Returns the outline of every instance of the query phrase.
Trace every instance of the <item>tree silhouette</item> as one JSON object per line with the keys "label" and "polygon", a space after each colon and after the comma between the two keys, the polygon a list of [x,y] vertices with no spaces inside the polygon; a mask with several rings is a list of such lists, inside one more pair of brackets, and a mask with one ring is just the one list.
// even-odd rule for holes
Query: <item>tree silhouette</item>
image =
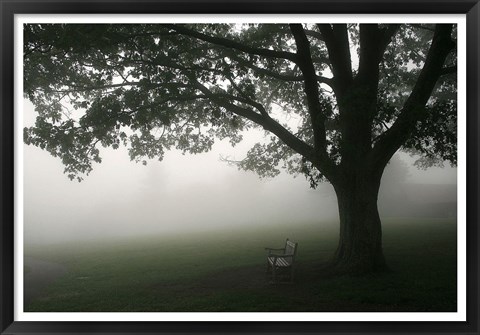
{"label": "tree silhouette", "polygon": [[[240,168],[254,171],[261,176],[276,176],[282,168],[293,174],[305,174],[313,188],[324,179],[332,184],[337,194],[340,218],[340,239],[332,264],[333,269],[341,273],[362,273],[386,269],[386,264],[382,250],[381,223],[377,207],[377,197],[383,171],[393,154],[400,149],[421,154],[423,165],[447,160],[456,165],[456,26],[441,24],[333,24],[133,24],[125,25],[27,24],[24,33],[24,94],[35,104],[38,115],[35,126],[25,129],[25,142],[46,150],[63,161],[68,177],[80,179],[92,170],[92,163],[101,161],[99,147],[126,145],[132,160],[142,161],[146,158],[162,158],[165,151],[174,148],[194,154],[208,151],[216,139],[228,138],[233,145],[243,140],[241,132],[258,126],[271,135],[268,142],[254,145],[243,160],[236,162]],[[277,116],[276,109],[300,120],[297,124],[282,122]]]}

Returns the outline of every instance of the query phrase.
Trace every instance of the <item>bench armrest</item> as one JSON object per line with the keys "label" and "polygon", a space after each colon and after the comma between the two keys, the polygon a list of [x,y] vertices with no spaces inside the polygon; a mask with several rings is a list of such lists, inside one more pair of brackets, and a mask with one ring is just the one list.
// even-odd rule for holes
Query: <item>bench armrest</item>
{"label": "bench armrest", "polygon": [[265,250],[270,251],[278,251],[283,250],[284,252],[285,248],[272,248],[266,247]]}
{"label": "bench armrest", "polygon": [[269,257],[281,258],[285,258],[294,257],[294,254],[272,254],[268,256],[271,256]]}
{"label": "bench armrest", "polygon": [[268,251],[268,255],[273,255],[276,253],[274,253],[275,251],[280,252],[285,252],[285,248],[265,248],[266,251]]}

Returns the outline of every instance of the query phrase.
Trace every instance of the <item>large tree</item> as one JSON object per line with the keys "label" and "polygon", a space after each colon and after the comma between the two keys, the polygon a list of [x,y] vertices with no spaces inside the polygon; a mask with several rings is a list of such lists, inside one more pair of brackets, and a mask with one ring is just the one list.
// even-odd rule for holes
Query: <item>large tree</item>
{"label": "large tree", "polygon": [[[292,173],[305,174],[313,188],[324,179],[332,184],[337,194],[340,220],[340,239],[332,264],[338,272],[359,273],[386,269],[382,247],[381,221],[377,210],[377,198],[383,171],[394,153],[401,148],[422,155],[421,164],[449,161],[456,165],[456,27],[444,24],[241,24],[137,24],[119,25],[29,24],[24,26],[24,93],[35,104],[38,115],[34,127],[25,128],[25,143],[38,146],[61,158],[70,179],[80,178],[91,171],[93,162],[100,162],[99,147],[126,145],[132,160],[144,161],[145,157],[162,159],[164,152],[172,148],[195,154],[208,151],[216,139],[228,138],[233,145],[242,140],[242,131],[257,127],[263,128],[269,136],[267,141],[254,145],[243,160],[236,162],[240,168],[257,172],[261,176],[274,176],[283,168]],[[285,122],[284,114],[298,122]]]}

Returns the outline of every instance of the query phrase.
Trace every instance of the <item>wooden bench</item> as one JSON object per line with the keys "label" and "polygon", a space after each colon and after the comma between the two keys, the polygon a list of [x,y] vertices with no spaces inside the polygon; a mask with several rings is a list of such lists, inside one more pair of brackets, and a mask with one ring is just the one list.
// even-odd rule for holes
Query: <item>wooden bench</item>
{"label": "wooden bench", "polygon": [[[271,276],[271,283],[293,283],[294,275],[294,265],[297,249],[298,244],[286,239],[285,246],[284,248],[264,248],[268,251],[267,260],[267,268],[266,270],[267,276]],[[287,280],[281,281],[286,278]]]}

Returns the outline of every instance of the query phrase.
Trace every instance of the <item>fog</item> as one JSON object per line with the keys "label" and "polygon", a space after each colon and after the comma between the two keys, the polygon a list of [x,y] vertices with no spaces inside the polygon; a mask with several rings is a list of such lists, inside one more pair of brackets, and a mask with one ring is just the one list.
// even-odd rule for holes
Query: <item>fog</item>
{"label": "fog", "polygon": [[[241,144],[233,148],[225,141],[218,141],[211,152],[197,155],[184,155],[175,151],[168,152],[162,162],[151,160],[146,166],[131,162],[125,149],[102,149],[101,154],[103,162],[94,166],[93,172],[80,183],[69,180],[63,172],[63,166],[59,159],[36,147],[23,145],[24,167],[23,175],[24,221],[24,235],[26,244],[53,243],[86,239],[109,239],[118,237],[159,234],[168,234],[186,231],[214,231],[220,229],[228,230],[243,227],[273,224],[277,222],[324,222],[338,220],[337,203],[333,189],[329,183],[322,184],[315,190],[310,189],[308,181],[302,176],[294,177],[284,173],[273,179],[261,179],[252,172],[241,171],[220,160],[221,155],[240,159],[252,144],[262,136],[262,132],[250,132]],[[379,206],[382,217],[454,217],[456,213],[456,169],[450,167],[419,170],[412,165],[416,159],[402,153],[396,155],[386,169],[379,198]],[[36,117],[30,102],[26,103],[24,110],[24,126],[32,125]]]}

